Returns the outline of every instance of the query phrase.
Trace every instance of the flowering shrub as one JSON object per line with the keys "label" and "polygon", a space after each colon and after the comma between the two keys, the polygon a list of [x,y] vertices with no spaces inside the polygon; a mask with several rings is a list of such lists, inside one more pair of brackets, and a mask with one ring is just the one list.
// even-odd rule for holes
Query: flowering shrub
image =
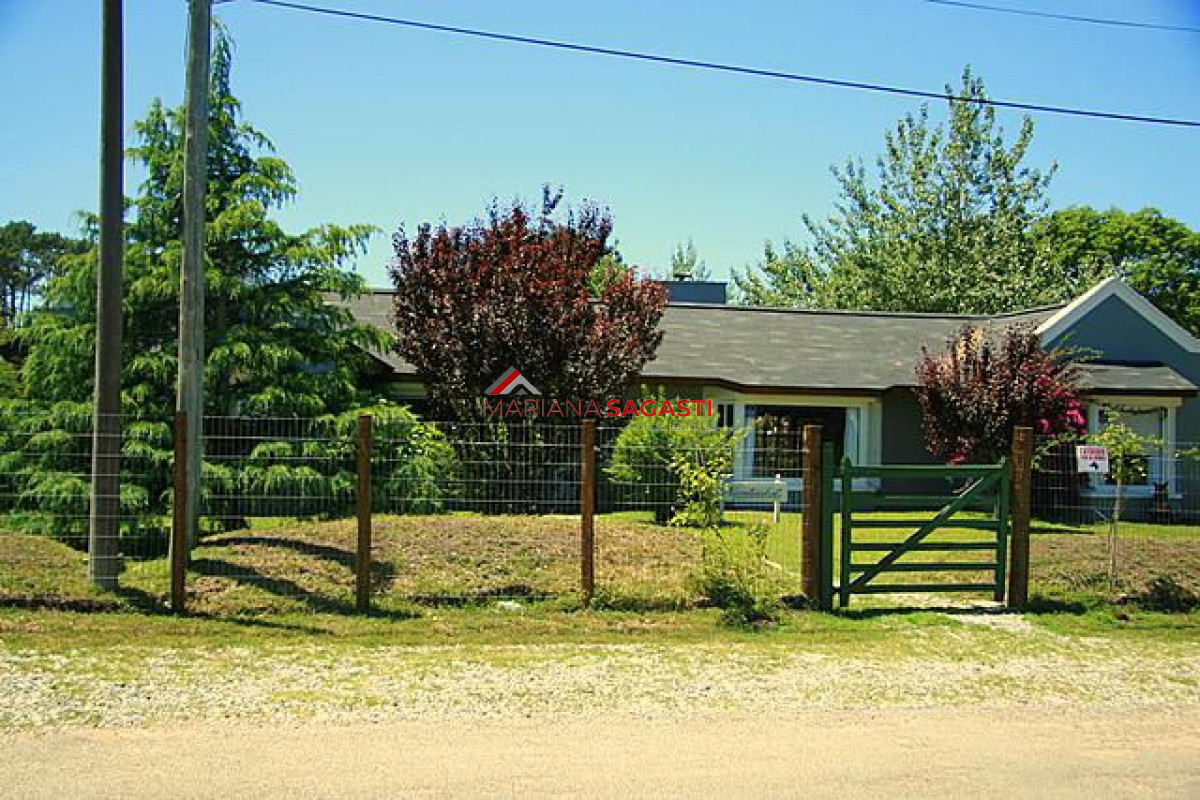
{"label": "flowering shrub", "polygon": [[932,455],[952,463],[971,461],[994,462],[1009,452],[1015,426],[1031,426],[1043,439],[1083,434],[1086,425],[1078,395],[1078,368],[1070,352],[1059,349],[1044,350],[1038,334],[1028,327],[1014,326],[995,333],[965,325],[948,343],[943,353],[931,354],[926,348],[917,370],[917,395],[921,406],[927,446]]}

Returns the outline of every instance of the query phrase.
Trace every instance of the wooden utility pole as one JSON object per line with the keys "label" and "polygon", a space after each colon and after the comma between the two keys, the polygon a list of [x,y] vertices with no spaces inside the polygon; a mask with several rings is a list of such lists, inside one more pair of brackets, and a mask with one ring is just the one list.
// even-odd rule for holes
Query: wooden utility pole
{"label": "wooden utility pole", "polygon": [[189,548],[196,544],[198,537],[201,469],[204,446],[202,431],[204,408],[203,370],[205,361],[204,342],[205,296],[204,259],[205,198],[207,169],[210,57],[211,0],[189,0],[189,18],[185,96],[186,112],[184,138],[185,160],[184,164],[182,238],[183,250],[180,293],[177,409],[187,414],[187,437],[189,445],[187,455],[187,540]]}
{"label": "wooden utility pole", "polygon": [[94,389],[92,468],[89,514],[89,578],[95,585],[106,589],[116,589],[120,566],[119,544],[121,336],[122,332],[123,193],[123,39],[122,0],[102,0],[102,40],[99,267],[97,277],[96,336]]}
{"label": "wooden utility pole", "polygon": [[1031,499],[1033,432],[1030,427],[1016,427],[1014,433],[1010,464],[1012,472],[1011,485],[1011,563],[1008,576],[1008,604],[1010,608],[1023,609],[1028,601],[1028,583],[1029,579]]}

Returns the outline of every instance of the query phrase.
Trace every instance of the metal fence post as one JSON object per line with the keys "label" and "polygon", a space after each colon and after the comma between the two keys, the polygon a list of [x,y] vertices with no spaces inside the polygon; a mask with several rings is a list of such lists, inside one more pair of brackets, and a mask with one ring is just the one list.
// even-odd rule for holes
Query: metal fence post
{"label": "metal fence post", "polygon": [[356,557],[356,607],[361,613],[370,610],[372,525],[371,515],[372,499],[371,463],[372,441],[372,416],[365,414],[359,416],[358,435],[357,462],[358,485],[357,496],[357,517],[358,523]]}
{"label": "metal fence post", "polygon": [[1011,562],[1008,578],[1008,606],[1014,609],[1022,609],[1027,605],[1028,599],[1031,499],[1033,432],[1030,427],[1017,427],[1014,431],[1011,462],[1012,475],[1011,530]]}
{"label": "metal fence post", "polygon": [[820,425],[805,425],[803,429],[803,478],[801,560],[801,572],[802,592],[810,602],[816,604],[820,593],[820,570],[819,566],[822,511],[821,501],[822,431]]}
{"label": "metal fence post", "polygon": [[188,416],[186,411],[176,411],[174,423],[173,504],[172,527],[169,552],[171,580],[171,607],[177,613],[184,613],[186,609],[186,586],[185,579],[188,560],[188,489],[187,470],[188,448]]}
{"label": "metal fence post", "polygon": [[581,587],[585,604],[590,603],[594,595],[595,587],[595,535],[594,524],[595,502],[595,445],[596,435],[595,420],[587,419],[582,422],[580,490],[581,536]]}

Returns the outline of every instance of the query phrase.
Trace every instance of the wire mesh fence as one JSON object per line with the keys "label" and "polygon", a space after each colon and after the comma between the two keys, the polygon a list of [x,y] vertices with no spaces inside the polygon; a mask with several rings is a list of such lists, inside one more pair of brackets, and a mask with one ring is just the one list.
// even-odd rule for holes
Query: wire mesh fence
{"label": "wire mesh fence", "polygon": [[1046,447],[1035,458],[1032,487],[1031,580],[1035,592],[1088,591],[1120,596],[1143,591],[1153,580],[1167,579],[1193,592],[1200,592],[1200,446],[1186,443],[1119,458],[1114,456],[1108,473],[1082,472],[1073,444]]}
{"label": "wire mesh fence", "polygon": [[122,454],[116,474],[102,461],[96,475],[120,478],[113,494],[96,493],[97,507],[93,515],[93,450],[97,437],[94,420],[85,406],[62,404],[44,409],[4,407],[0,416],[0,603],[21,605],[43,603],[88,608],[106,605],[109,601],[90,587],[89,576],[124,574],[123,594],[127,601],[137,601],[160,591],[169,576],[164,562],[169,526],[171,428],[165,421],[126,416],[100,418],[100,435],[115,438]]}
{"label": "wire mesh fence", "polygon": [[[765,420],[740,430],[678,419],[601,420],[590,449],[580,420],[426,423],[403,409],[375,412],[365,439],[357,415],[308,419],[205,418],[199,538],[190,548],[187,583],[189,608],[200,613],[259,613],[307,610],[349,612],[356,608],[358,518],[365,512],[372,531],[368,585],[376,610],[399,613],[410,606],[577,598],[583,589],[585,468],[594,476],[595,601],[604,607],[677,608],[708,603],[730,572],[750,569],[763,592],[779,597],[800,593],[805,505],[806,459],[803,431]],[[171,420],[120,417],[120,485],[114,530],[121,591],[114,595],[95,592],[88,580],[93,423],[85,407],[64,405],[25,411],[4,410],[0,439],[0,604],[42,604],[69,607],[165,606],[171,583],[167,556],[173,508],[173,440]],[[1186,448],[1137,457],[1119,491],[1111,478],[1078,473],[1073,447],[1064,446],[1039,453],[1033,478],[1032,579],[1034,593],[1096,591],[1116,598],[1161,577],[1200,591],[1200,451]],[[369,451],[370,507],[359,508],[359,452]],[[863,485],[862,492],[886,492],[885,487]]]}
{"label": "wire mesh fence", "polygon": [[803,453],[802,431],[788,431],[763,423],[740,429],[712,427],[707,421],[667,418],[603,425],[598,429],[599,507],[602,513],[597,519],[597,591],[605,604],[634,607],[676,607],[713,601],[712,582],[733,570],[752,573],[764,594],[797,595],[800,590]]}

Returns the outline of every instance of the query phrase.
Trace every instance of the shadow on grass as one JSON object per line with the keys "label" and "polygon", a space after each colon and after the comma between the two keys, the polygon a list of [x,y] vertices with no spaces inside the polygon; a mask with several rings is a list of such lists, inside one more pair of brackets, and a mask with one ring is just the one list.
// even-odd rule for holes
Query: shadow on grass
{"label": "shadow on grass", "polygon": [[[226,614],[190,611],[179,615],[158,599],[139,590],[119,589],[113,593],[117,597],[79,598],[66,598],[45,596],[0,598],[0,607],[32,611],[49,611],[84,614],[125,614],[161,618],[185,619],[224,623],[246,628],[283,631],[331,637],[335,632],[314,624],[310,625],[257,616],[236,613]],[[383,619],[398,621],[421,618],[417,611],[373,611],[365,613],[354,612],[357,617],[365,619]],[[126,599],[124,605],[118,597]]]}
{"label": "shadow on grass", "polygon": [[528,602],[539,602],[560,599],[561,595],[538,590],[527,584],[520,583],[500,586],[472,592],[430,592],[414,594],[407,599],[420,606],[437,607],[468,607],[485,604],[499,600],[522,600]]}
{"label": "shadow on grass", "polygon": [[[328,614],[382,618],[394,620],[412,619],[420,615],[407,610],[373,608],[367,612],[360,612],[354,604],[312,591],[291,580],[270,576],[253,567],[235,564],[221,559],[202,558],[191,561],[190,570],[203,575],[231,580],[241,585],[257,588],[284,599],[299,600],[312,611]],[[214,618],[231,619],[236,615],[218,616]]]}
{"label": "shadow on grass", "polygon": [[999,605],[976,606],[948,605],[842,608],[836,608],[831,612],[835,615],[851,619],[862,619],[930,613],[946,615],[950,617],[968,615],[996,615],[1031,614],[1035,615],[1054,614],[1083,615],[1095,610],[1100,604],[1075,598],[1059,597],[1033,593],[1022,611]]}
{"label": "shadow on grass", "polygon": [[1054,597],[1038,594],[1034,594],[1028,601],[1026,612],[1033,614],[1064,614],[1083,615],[1094,609],[1095,605],[1089,605],[1079,600],[1059,597]]}
{"label": "shadow on grass", "polygon": [[213,539],[204,543],[213,547],[246,546],[260,546],[287,549],[300,554],[310,556],[341,565],[351,570],[356,567],[356,556],[354,552],[336,547],[295,539],[276,536],[243,536],[239,535]]}
{"label": "shadow on grass", "polygon": [[1047,523],[1032,523],[1030,530],[1030,535],[1064,535],[1093,536],[1097,533],[1094,529],[1074,527],[1063,524]]}
{"label": "shadow on grass", "polygon": [[[357,564],[357,556],[354,552],[336,547],[276,536],[232,536],[212,541],[210,544],[214,547],[241,546],[259,546],[284,549],[303,555],[314,557],[346,568],[353,573]],[[396,577],[395,567],[391,562],[372,560],[371,567],[371,586],[376,590],[389,586]]]}
{"label": "shadow on grass", "polygon": [[831,611],[833,615],[848,619],[871,619],[889,617],[898,617],[928,614],[934,614],[950,616],[972,616],[987,615],[998,616],[1021,613],[1003,606],[932,605],[928,606],[878,606],[853,608],[836,608]]}

